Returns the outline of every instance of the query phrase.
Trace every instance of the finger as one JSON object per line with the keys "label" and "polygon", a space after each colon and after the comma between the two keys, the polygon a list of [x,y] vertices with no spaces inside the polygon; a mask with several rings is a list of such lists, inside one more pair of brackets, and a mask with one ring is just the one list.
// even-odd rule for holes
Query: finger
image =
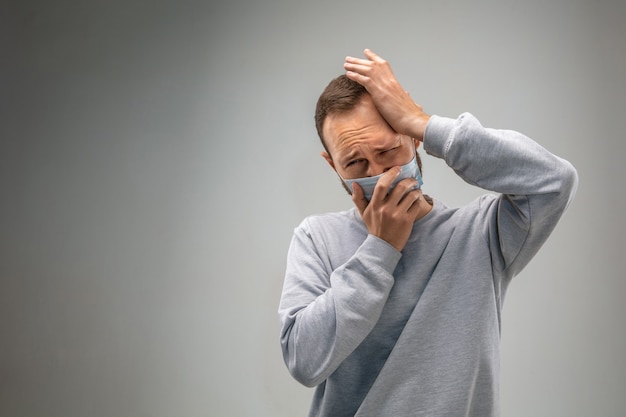
{"label": "finger", "polygon": [[382,202],[387,196],[389,190],[393,182],[398,176],[401,172],[401,167],[395,166],[387,171],[378,181],[374,189],[371,201]]}
{"label": "finger", "polygon": [[350,71],[346,71],[346,75],[348,79],[355,81],[365,87],[367,87],[367,85],[371,79],[368,77],[357,72]]}
{"label": "finger", "polygon": [[348,62],[344,63],[344,70],[354,72],[363,75],[368,75],[371,73],[371,69],[373,69],[368,65],[364,65],[357,63],[353,63]]}
{"label": "finger", "polygon": [[406,212],[412,212],[419,209],[420,202],[422,199],[422,193],[418,188],[409,192],[404,198],[403,202],[406,206]]}
{"label": "finger", "polygon": [[[422,199],[423,194],[420,188],[418,188],[418,181],[413,179],[411,181],[407,180],[400,181],[405,184],[398,183],[392,192],[398,190],[396,195],[389,197],[396,199],[400,194],[400,200],[397,204],[399,209],[409,213],[419,209],[419,203]],[[405,186],[409,188],[405,190]]]}
{"label": "finger", "polygon": [[369,61],[371,66],[383,69],[393,75],[393,72],[390,65],[387,61],[370,50],[366,48],[365,54]]}
{"label": "finger", "polygon": [[389,201],[398,205],[403,205],[407,211],[414,200],[408,195],[417,190],[416,186],[419,184],[415,178],[407,178],[398,182],[394,187],[389,193]]}
{"label": "finger", "polygon": [[371,61],[382,62],[386,61],[385,60],[369,49],[365,49],[364,52],[365,56]]}
{"label": "finger", "polygon": [[352,199],[355,205],[359,211],[362,216],[368,204],[368,202],[364,195],[364,193],[362,189],[358,183],[352,183]]}
{"label": "finger", "polygon": [[371,60],[349,56],[345,57],[345,62],[351,64],[361,65],[368,66],[372,64]]}
{"label": "finger", "polygon": [[355,62],[345,62],[344,65],[344,69],[351,70],[359,72],[368,72],[372,69],[371,65]]}

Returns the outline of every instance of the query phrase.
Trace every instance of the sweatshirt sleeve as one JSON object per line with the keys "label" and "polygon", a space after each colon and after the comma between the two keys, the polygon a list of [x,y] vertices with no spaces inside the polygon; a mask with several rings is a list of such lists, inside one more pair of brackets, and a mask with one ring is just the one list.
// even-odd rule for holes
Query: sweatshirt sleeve
{"label": "sweatshirt sleeve", "polygon": [[285,282],[278,312],[281,323],[281,346],[285,362],[292,376],[304,385],[311,387],[323,382],[362,341],[370,332],[378,320],[394,281],[392,274],[401,256],[400,252],[379,238],[370,234],[347,262],[333,271],[319,251],[320,243],[313,238],[306,221],[295,230],[288,254]]}
{"label": "sweatshirt sleeve", "polygon": [[578,180],[577,172],[569,162],[554,155],[529,138],[515,131],[484,128],[475,117],[467,112],[455,119],[432,116],[427,127],[424,139],[424,148],[427,153],[440,158],[468,183],[500,194],[496,200],[485,200],[487,216],[487,231],[492,249],[494,268],[508,278],[513,277],[528,263],[548,237],[572,200],[577,188]]}

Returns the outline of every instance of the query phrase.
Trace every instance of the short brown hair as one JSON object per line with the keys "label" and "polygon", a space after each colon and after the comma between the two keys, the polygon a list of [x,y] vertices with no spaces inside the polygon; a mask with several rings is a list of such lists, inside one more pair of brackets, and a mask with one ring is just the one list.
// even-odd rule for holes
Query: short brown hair
{"label": "short brown hair", "polygon": [[315,122],[318,135],[325,149],[329,154],[328,149],[323,136],[323,126],[326,119],[329,115],[353,110],[367,92],[365,88],[360,84],[350,79],[345,75],[340,75],[329,83],[320,96],[316,105],[315,118]]}

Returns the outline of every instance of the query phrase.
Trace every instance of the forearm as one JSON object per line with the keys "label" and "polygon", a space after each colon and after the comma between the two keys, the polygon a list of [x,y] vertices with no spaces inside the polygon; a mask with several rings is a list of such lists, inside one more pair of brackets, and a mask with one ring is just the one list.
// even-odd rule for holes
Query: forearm
{"label": "forearm", "polygon": [[455,120],[436,116],[432,116],[426,130],[424,148],[431,155],[442,158],[460,176],[467,182],[488,190],[511,195],[534,195],[565,192],[570,192],[576,175],[572,166],[566,161],[554,155],[529,138],[520,133],[508,130],[485,129],[471,114],[465,113]]}
{"label": "forearm", "polygon": [[282,323],[281,344],[285,361],[294,378],[308,386],[314,386],[325,380],[362,341],[376,324],[394,281],[392,273],[401,255],[383,241],[370,235],[356,253],[343,265],[328,275],[311,260],[303,263],[296,254],[304,249],[310,254],[315,252],[310,248],[300,247],[302,243],[297,240],[292,244],[284,288],[279,310],[279,315]]}

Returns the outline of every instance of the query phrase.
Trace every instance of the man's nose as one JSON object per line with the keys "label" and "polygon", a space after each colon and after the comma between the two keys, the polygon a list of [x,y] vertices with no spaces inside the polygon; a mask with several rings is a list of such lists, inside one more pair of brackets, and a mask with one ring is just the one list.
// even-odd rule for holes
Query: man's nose
{"label": "man's nose", "polygon": [[385,172],[393,167],[393,165],[387,165],[379,163],[374,162],[370,162],[368,165],[367,176],[371,177],[379,175]]}

